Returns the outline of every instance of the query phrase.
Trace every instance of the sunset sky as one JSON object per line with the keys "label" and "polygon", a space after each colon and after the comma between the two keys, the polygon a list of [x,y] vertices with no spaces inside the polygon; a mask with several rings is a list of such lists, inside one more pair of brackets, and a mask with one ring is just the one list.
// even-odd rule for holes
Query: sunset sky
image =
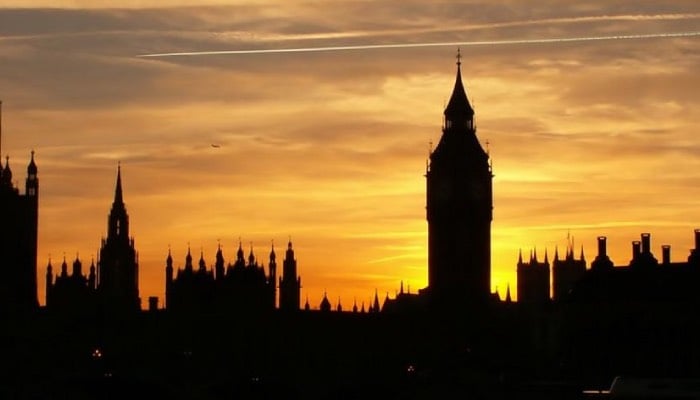
{"label": "sunset sky", "polygon": [[302,278],[302,295],[316,308],[326,290],[333,305],[340,298],[346,308],[369,301],[376,291],[393,296],[402,279],[414,291],[427,285],[427,224],[425,218],[425,168],[430,145],[440,138],[443,108],[454,84],[456,45],[315,52],[213,55],[148,58],[138,56],[156,53],[596,37],[687,33],[691,36],[556,43],[461,45],[463,79],[475,109],[479,139],[490,144],[494,173],[494,221],[492,227],[492,287],[503,295],[509,282],[514,293],[517,250],[563,251],[570,234],[578,252],[583,244],[589,261],[594,257],[596,236],[607,235],[610,255],[616,264],[626,264],[631,257],[631,243],[643,232],[652,233],[652,249],[660,259],[660,245],[671,244],[673,261],[685,261],[700,219],[700,2],[689,1],[461,1],[223,1],[168,0],[84,1],[0,0],[0,98],[3,102],[2,150],[22,188],[31,149],[35,149],[40,181],[39,300],[44,303],[44,273],[50,254],[55,266],[79,254],[85,263],[97,254],[113,198],[117,163],[121,161],[124,195],[140,260],[140,297],[164,296],[164,261],[171,246],[176,266],[182,266],[189,242],[197,258],[202,248],[207,262],[213,264],[218,239],[228,261],[235,255],[240,236],[247,254],[252,241],[255,253],[266,265],[272,239],[280,251],[292,237]]}

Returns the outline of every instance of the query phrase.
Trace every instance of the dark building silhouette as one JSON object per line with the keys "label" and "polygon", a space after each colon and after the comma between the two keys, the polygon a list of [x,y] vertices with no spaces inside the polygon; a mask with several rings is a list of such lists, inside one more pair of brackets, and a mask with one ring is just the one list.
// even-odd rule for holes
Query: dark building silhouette
{"label": "dark building silhouette", "polygon": [[108,219],[107,237],[102,239],[97,268],[97,291],[102,306],[113,312],[134,312],[140,309],[140,301],[138,285],[138,255],[135,249],[133,237],[129,237],[129,219],[123,199],[121,176],[121,167],[118,166],[114,199]]}
{"label": "dark building silhouette", "polygon": [[574,254],[573,243],[567,246],[565,257],[560,260],[558,250],[556,250],[552,268],[552,287],[553,291],[552,298],[555,302],[564,299],[571,291],[575,283],[581,279],[586,270],[586,263],[582,246],[579,259],[575,259]]}
{"label": "dark building silhouette", "polygon": [[82,263],[77,255],[72,264],[72,269],[70,275],[68,272],[68,264],[65,258],[62,263],[60,273],[57,274],[54,281],[53,270],[50,259],[47,266],[46,279],[46,305],[51,311],[55,311],[63,313],[86,313],[94,310],[96,303],[96,268],[93,260],[89,268],[89,272],[87,276],[82,272]]}
{"label": "dark building silhouette", "polygon": [[121,176],[121,169],[118,165],[114,200],[108,219],[107,237],[102,239],[97,265],[92,261],[86,276],[83,272],[82,263],[77,255],[69,275],[65,256],[60,270],[55,277],[50,259],[46,269],[46,307],[53,312],[80,314],[89,314],[99,311],[105,315],[132,314],[140,311],[140,301],[138,289],[138,255],[134,247],[134,239],[129,236],[129,219],[123,199]]}
{"label": "dark building silhouette", "polygon": [[[166,262],[166,307],[169,312],[208,312],[226,310],[230,312],[247,313],[270,312],[276,308],[276,255],[273,247],[270,253],[268,267],[269,272],[266,276],[264,265],[258,263],[251,247],[247,262],[245,258],[241,243],[239,243],[236,260],[226,265],[221,246],[217,249],[215,266],[208,268],[202,251],[198,264],[198,268],[195,270],[191,253],[189,248],[185,261],[185,266],[174,275],[172,256],[169,252]],[[290,240],[288,247],[285,263],[294,260],[294,251]],[[290,263],[290,274],[294,272]],[[295,271],[296,262],[294,261],[293,266]]]}
{"label": "dark building silhouette", "polygon": [[530,253],[529,262],[524,262],[522,258],[522,253],[519,254],[519,259],[517,265],[517,276],[518,302],[522,304],[533,305],[544,305],[550,302],[550,266],[546,251],[543,262],[538,262],[536,250]]}
{"label": "dark building silhouette", "polygon": [[592,265],[573,286],[568,301],[579,302],[619,301],[626,302],[671,302],[680,301],[694,303],[699,301],[695,295],[695,287],[700,277],[700,261],[696,258],[700,247],[700,229],[695,229],[695,248],[691,250],[686,262],[671,262],[671,248],[668,244],[661,246],[662,254],[662,262],[658,261],[651,250],[651,234],[642,232],[640,240],[634,240],[631,247],[632,253],[631,259],[627,265],[614,265],[607,255],[606,237],[598,237],[598,253]]}
{"label": "dark building silhouette", "polygon": [[[291,240],[287,247],[280,278],[274,246],[270,250],[267,272],[251,249],[246,259],[240,240],[235,259],[227,263],[220,245],[210,265],[202,249],[197,263],[188,245],[183,267],[176,268],[170,249],[166,261],[166,309],[158,309],[158,298],[148,297],[149,311],[138,312],[138,260],[123,199],[120,167],[107,232],[98,259],[87,272],[77,255],[71,266],[65,259],[57,272],[49,261],[46,272],[47,308],[27,317],[10,319],[0,332],[0,398],[81,398],[126,397],[135,393],[150,398],[187,399],[256,398],[449,398],[517,398],[560,399],[577,398],[593,382],[608,386],[615,375],[700,376],[700,299],[695,293],[700,277],[700,229],[695,229],[695,245],[684,262],[671,261],[671,247],[664,244],[660,261],[653,255],[650,233],[633,242],[629,265],[616,266],[607,254],[605,236],[598,237],[598,253],[587,270],[583,252],[578,260],[570,243],[562,260],[556,250],[551,273],[552,301],[550,297],[550,263],[546,252],[542,263],[533,250],[527,263],[518,256],[518,302],[512,302],[509,285],[503,302],[490,292],[490,225],[492,217],[491,171],[488,155],[477,141],[473,111],[464,92],[458,59],[456,83],[446,111],[442,139],[431,156],[427,177],[427,214],[429,229],[429,287],[414,295],[400,287],[394,300],[387,295],[381,305],[377,289],[367,305],[353,301],[352,311],[344,312],[339,298],[334,308],[325,292],[318,310],[311,310],[307,296],[303,312],[288,312],[299,309],[301,284]],[[3,242],[1,261],[23,262],[20,249],[36,249],[36,222],[33,236],[27,233],[26,218],[15,217],[2,237],[17,246],[13,249]],[[0,178],[3,219],[24,207],[6,164]],[[3,300],[31,308],[30,296],[22,296],[31,280],[17,273],[2,281]],[[38,182],[31,159],[26,197],[37,196]],[[122,318],[108,319],[125,311],[135,311]]]}
{"label": "dark building silhouette", "polygon": [[441,309],[454,309],[466,304],[485,303],[491,297],[490,286],[490,268],[492,204],[492,173],[488,155],[478,141],[473,109],[468,100],[461,77],[461,62],[458,54],[456,79],[452,94],[444,113],[443,133],[437,146],[430,155],[429,166],[426,173],[427,183],[428,257],[428,291],[432,301]]}
{"label": "dark building silhouette", "polygon": [[279,309],[286,311],[295,311],[299,310],[300,306],[301,277],[298,276],[297,271],[297,263],[292,246],[291,239],[289,240],[283,263],[283,267],[282,276],[279,281],[279,288],[280,292],[279,299]]}
{"label": "dark building silhouette", "polygon": [[[0,264],[2,271],[2,279],[0,279],[0,312],[24,314],[38,309],[37,286],[37,273],[38,199],[39,190],[38,171],[34,159],[34,154],[32,150],[25,183],[25,193],[21,195],[13,180],[13,173],[10,167],[9,157],[6,157],[4,168],[0,162],[0,219],[1,223],[0,234]],[[0,118],[0,133],[2,128]]]}

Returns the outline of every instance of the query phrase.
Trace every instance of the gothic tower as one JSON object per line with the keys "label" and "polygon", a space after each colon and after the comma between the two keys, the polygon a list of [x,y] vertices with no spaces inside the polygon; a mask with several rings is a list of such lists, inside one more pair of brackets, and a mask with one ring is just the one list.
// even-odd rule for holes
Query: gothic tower
{"label": "gothic tower", "polygon": [[98,264],[97,285],[99,294],[102,302],[102,306],[111,311],[133,312],[140,309],[140,300],[138,290],[138,264],[137,255],[134,245],[134,239],[129,237],[129,219],[123,199],[120,166],[118,169],[114,201],[108,219],[108,228],[107,237],[102,239],[102,242]]}
{"label": "gothic tower", "polygon": [[270,303],[270,308],[275,309],[277,305],[276,289],[277,287],[277,272],[276,255],[274,249],[274,244],[272,244],[271,252],[270,252],[268,268],[269,268],[268,286],[268,290]]}
{"label": "gothic tower", "polygon": [[0,312],[21,313],[32,311],[38,309],[36,265],[37,257],[38,219],[38,188],[37,167],[34,161],[34,152],[32,151],[31,160],[27,168],[25,194],[19,194],[19,188],[15,187],[8,157],[6,159],[4,169],[0,161],[0,220],[2,224],[0,228],[0,266],[3,272],[3,276],[0,280]]}
{"label": "gothic tower", "polygon": [[295,311],[299,310],[300,304],[300,298],[301,278],[297,276],[297,261],[295,258],[291,240],[290,239],[283,263],[283,275],[280,279],[280,292],[279,309],[286,311]]}
{"label": "gothic tower", "polygon": [[462,305],[484,303],[490,296],[490,233],[492,217],[492,174],[489,157],[478,141],[474,119],[474,111],[469,102],[462,82],[461,71],[461,57],[458,52],[456,80],[452,94],[444,113],[444,124],[440,141],[430,156],[427,174],[427,212],[428,230],[429,295],[432,301],[439,306],[458,307]]}

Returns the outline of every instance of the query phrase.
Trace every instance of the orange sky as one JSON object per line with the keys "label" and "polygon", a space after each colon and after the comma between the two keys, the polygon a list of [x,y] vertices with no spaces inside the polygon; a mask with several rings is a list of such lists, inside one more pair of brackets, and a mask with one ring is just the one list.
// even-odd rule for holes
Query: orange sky
{"label": "orange sky", "polygon": [[[48,256],[89,259],[97,253],[113,195],[117,161],[121,161],[125,199],[140,260],[142,298],[164,295],[164,260],[171,245],[176,266],[183,264],[188,243],[211,264],[219,238],[229,260],[241,240],[266,262],[271,240],[282,247],[290,235],[296,247],[303,294],[316,307],[325,289],[333,302],[369,301],[375,290],[393,295],[402,279],[414,291],[427,285],[424,169],[430,143],[439,140],[443,107],[455,82],[454,47],[144,59],[138,54],[170,52],[621,35],[700,31],[700,5],[697,1],[575,2],[467,1],[333,1],[326,5],[296,1],[215,1],[204,7],[193,1],[74,1],[2,1],[22,9],[0,8],[0,97],[3,101],[3,153],[8,154],[16,179],[24,179],[30,150],[36,148],[40,182],[39,297],[44,302],[43,277]],[[660,256],[660,244],[671,244],[673,261],[684,260],[693,244],[693,229],[700,226],[700,140],[700,75],[700,37],[523,45],[463,47],[463,74],[469,97],[475,104],[479,139],[489,142],[494,165],[493,286],[503,293],[508,282],[514,290],[517,249],[537,247],[539,255],[565,246],[568,232],[592,259],[597,235],[607,235],[611,258],[619,265],[630,261],[631,244],[643,232],[651,232],[653,250]]]}

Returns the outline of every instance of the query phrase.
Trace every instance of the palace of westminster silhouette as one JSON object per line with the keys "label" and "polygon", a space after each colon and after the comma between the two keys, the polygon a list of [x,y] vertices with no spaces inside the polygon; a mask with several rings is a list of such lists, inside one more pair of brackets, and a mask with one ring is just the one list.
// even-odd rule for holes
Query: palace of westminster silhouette
{"label": "palace of westminster silhouette", "polygon": [[632,243],[632,258],[628,265],[614,265],[606,253],[606,237],[598,237],[597,253],[588,267],[582,247],[577,259],[573,246],[540,261],[535,251],[516,260],[518,301],[512,301],[509,288],[504,301],[490,290],[491,225],[493,214],[492,171],[489,156],[477,139],[474,111],[465,92],[458,56],[455,85],[445,110],[442,137],[431,154],[427,171],[428,286],[417,293],[400,292],[380,304],[377,294],[368,309],[334,310],[326,295],[317,310],[301,304],[301,283],[292,241],[287,244],[278,278],[276,249],[271,247],[266,267],[250,248],[247,258],[240,242],[234,259],[227,262],[220,245],[209,267],[202,251],[196,266],[189,247],[183,268],[175,271],[170,250],[164,263],[166,288],[165,307],[159,309],[158,298],[149,298],[147,310],[142,312],[138,286],[139,263],[122,192],[121,166],[117,170],[115,194],[98,257],[84,272],[82,260],[63,261],[58,272],[50,260],[45,272],[46,306],[40,308],[37,296],[38,169],[32,152],[23,196],[13,184],[9,158],[0,169],[0,266],[0,317],[5,322],[2,337],[4,383],[13,382],[17,393],[35,390],[46,396],[59,387],[86,390],[77,379],[123,378],[127,382],[145,382],[183,396],[222,398],[263,379],[286,393],[313,397],[296,384],[307,381],[309,387],[346,391],[364,384],[373,387],[410,384],[413,391],[462,389],[483,390],[540,377],[603,380],[619,374],[697,375],[700,371],[700,296],[693,295],[700,280],[700,229],[694,230],[695,246],[685,262],[671,262],[670,246],[663,246],[660,262],[653,254],[648,232]]}

